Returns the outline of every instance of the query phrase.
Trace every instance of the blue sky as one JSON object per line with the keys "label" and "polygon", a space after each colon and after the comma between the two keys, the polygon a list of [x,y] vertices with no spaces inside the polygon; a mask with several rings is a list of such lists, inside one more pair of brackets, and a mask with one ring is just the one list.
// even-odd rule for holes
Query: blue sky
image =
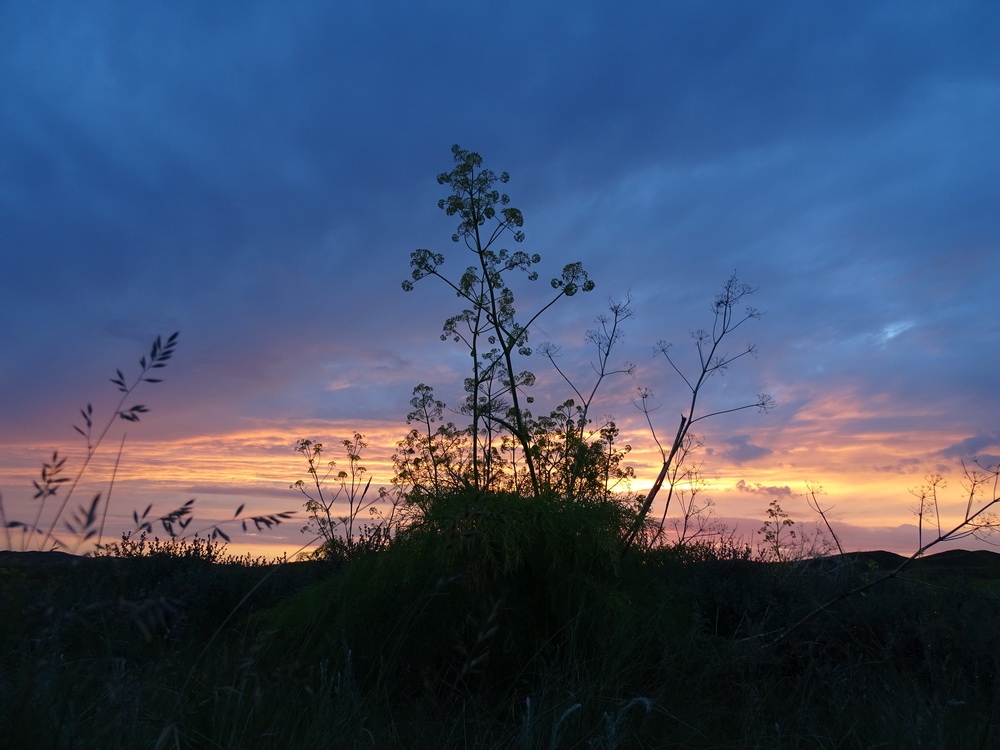
{"label": "blue sky", "polygon": [[[821,481],[844,524],[889,530],[913,522],[908,492],[928,471],[954,472],[960,459],[1000,460],[1000,300],[1000,147],[1000,6],[993,2],[903,2],[686,2],[468,3],[182,2],[6,3],[0,7],[0,438],[4,500],[16,506],[49,446],[73,445],[72,420],[85,402],[110,409],[115,391],[105,378],[139,358],[155,335],[181,331],[177,357],[142,397],[152,413],[129,431],[131,454],[152,462],[169,451],[182,476],[207,456],[229,456],[199,481],[164,483],[159,500],[257,493],[262,507],[286,501],[289,477],[280,470],[296,437],[344,438],[356,427],[383,442],[371,455],[383,468],[417,382],[455,403],[465,358],[437,335],[456,300],[429,282],[403,293],[410,251],[431,247],[465,266],[449,239],[456,223],[435,208],[454,142],[483,154],[488,167],[511,174],[508,192],[525,216],[526,250],[542,254],[542,278],[579,259],[598,286],[551,311],[532,338],[563,344],[569,361],[586,368],[582,337],[607,298],[632,294],[636,313],[620,355],[638,364],[636,378],[609,382],[601,404],[637,445],[649,439],[630,400],[639,384],[657,394],[669,433],[684,392],[651,350],[660,338],[686,346],[688,331],[711,323],[708,301],[731,273],[759,288],[753,302],[767,314],[745,333],[761,352],[712,385],[719,405],[769,391],[781,408],[705,422],[704,471],[714,477],[722,516],[761,518],[768,497],[748,486],[801,495],[804,481]],[[542,360],[531,363],[553,400],[560,394]],[[525,311],[545,295],[541,286],[523,292]],[[636,472],[651,481],[657,467],[647,461]]]}

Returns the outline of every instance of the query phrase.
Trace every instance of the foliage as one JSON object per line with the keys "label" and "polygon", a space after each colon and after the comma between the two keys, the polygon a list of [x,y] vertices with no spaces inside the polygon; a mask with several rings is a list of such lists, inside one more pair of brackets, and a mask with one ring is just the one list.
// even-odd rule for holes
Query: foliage
{"label": "foliage", "polygon": [[409,502],[423,509],[437,496],[473,486],[469,479],[471,474],[470,441],[468,432],[459,428],[452,422],[441,424],[445,404],[435,398],[431,386],[420,384],[414,388],[410,403],[414,410],[407,415],[407,424],[418,424],[398,444],[399,452],[392,456],[395,468],[394,485],[405,489]]}
{"label": "foliage", "polygon": [[226,546],[224,542],[196,535],[189,540],[183,541],[171,538],[162,541],[157,537],[149,539],[146,531],[140,532],[137,538],[133,538],[133,531],[123,533],[119,542],[106,544],[94,552],[93,557],[102,557],[127,559],[144,558],[159,558],[198,561],[208,563],[223,562],[227,557],[225,553]]}
{"label": "foliage", "polygon": [[[553,493],[569,499],[612,499],[614,491],[625,489],[634,475],[633,468],[622,463],[632,447],[615,445],[620,432],[615,422],[609,419],[596,429],[588,432],[588,422],[586,408],[569,399],[551,412],[549,416],[531,421],[532,451],[538,467],[539,483],[542,493]],[[510,490],[523,492],[523,486],[518,486],[516,470],[512,475],[515,481]]]}
{"label": "foliage", "polygon": [[[441,707],[483,690],[493,699],[500,699],[520,682],[535,683],[541,674],[568,668],[571,655],[582,659],[573,669],[585,673],[584,653],[593,664],[604,663],[602,654],[613,642],[629,653],[642,645],[637,635],[653,601],[641,570],[620,555],[620,537],[633,518],[629,509],[614,501],[572,501],[552,494],[529,498],[513,493],[485,494],[470,488],[440,496],[380,554],[352,561],[336,578],[289,601],[268,617],[265,626],[282,635],[282,643],[295,644],[294,659],[329,659],[336,668],[344,668],[348,652],[359,687],[392,696],[404,706],[423,699]],[[386,663],[394,664],[391,675],[383,671]]]}

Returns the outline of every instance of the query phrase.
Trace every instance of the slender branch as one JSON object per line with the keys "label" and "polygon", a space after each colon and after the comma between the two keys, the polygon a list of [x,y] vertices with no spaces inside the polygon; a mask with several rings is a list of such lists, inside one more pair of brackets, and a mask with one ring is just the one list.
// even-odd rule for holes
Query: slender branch
{"label": "slender branch", "polygon": [[105,501],[96,544],[97,548],[100,548],[106,521],[107,515],[111,500],[113,489],[123,450],[127,434],[123,434],[116,457]]}
{"label": "slender branch", "polygon": [[[733,308],[742,298],[755,290],[732,276],[724,283],[722,292],[716,296],[713,308],[714,316],[712,336],[702,330],[692,332],[700,364],[698,376],[692,380],[687,377],[669,354],[670,344],[662,341],[657,344],[658,351],[664,355],[671,367],[681,378],[691,392],[691,399],[686,411],[681,417],[680,425],[669,453],[664,460],[658,476],[641,506],[638,515],[625,539],[624,548],[626,552],[634,542],[645,521],[654,500],[670,470],[673,461],[691,425],[706,418],[755,407],[765,411],[773,407],[775,403],[767,396],[759,394],[757,402],[695,416],[696,408],[701,390],[710,376],[716,372],[725,369],[730,363],[756,351],[752,345],[738,355],[715,355],[723,340],[737,327],[748,320],[758,318],[762,314],[749,307],[744,317],[733,324]],[[643,409],[652,430],[652,424],[643,394]],[[657,440],[662,456],[664,450]]]}

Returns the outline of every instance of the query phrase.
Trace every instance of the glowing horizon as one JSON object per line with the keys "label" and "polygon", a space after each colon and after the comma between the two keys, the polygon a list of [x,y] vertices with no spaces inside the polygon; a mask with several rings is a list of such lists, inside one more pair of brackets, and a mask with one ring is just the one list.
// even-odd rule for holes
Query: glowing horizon
{"label": "glowing horizon", "polygon": [[[116,541],[121,531],[131,527],[131,513],[154,504],[153,515],[165,513],[194,497],[196,522],[192,530],[220,522],[232,538],[230,553],[269,549],[269,556],[292,551],[309,540],[298,531],[306,522],[302,495],[289,488],[297,479],[308,479],[305,461],[293,448],[297,440],[305,437],[325,444],[324,460],[345,464],[341,442],[360,430],[368,443],[361,462],[376,486],[390,486],[393,473],[391,457],[407,428],[404,422],[306,420],[297,427],[284,422],[231,432],[161,440],[127,439],[115,479],[108,528],[116,531],[104,538]],[[886,433],[870,434],[850,446],[839,440],[830,449],[810,442],[816,436],[809,417],[797,421],[808,426],[800,430],[769,427],[764,416],[753,444],[742,434],[739,446],[766,444],[767,458],[742,463],[726,457],[725,445],[706,444],[692,459],[703,466],[701,498],[714,501],[713,516],[751,542],[764,519],[768,504],[774,498],[803,529],[820,520],[806,505],[807,484],[823,488],[820,500],[843,535],[841,541],[851,552],[870,547],[881,531],[889,551],[900,552],[916,549],[914,498],[908,490],[923,484],[926,473],[941,472],[948,478],[942,506],[944,524],[959,518],[964,506],[955,464],[931,453],[923,462],[909,451],[956,442],[957,435],[931,437]],[[0,479],[8,520],[30,521],[35,509],[30,488],[42,461],[48,461],[54,448],[68,461],[65,476],[74,477],[86,450],[80,441],[56,445],[29,444],[4,445]],[[637,471],[629,490],[646,493],[660,468],[660,454],[651,438],[629,425],[621,432],[620,443],[634,446],[626,461]],[[98,492],[105,493],[118,449],[118,439],[112,438],[95,455],[71,502],[69,511]],[[230,520],[236,506],[247,504],[242,517],[296,511],[295,517],[275,531],[245,535]],[[659,517],[667,490],[663,488],[651,515]],[[963,545],[972,548],[984,546],[968,538]],[[891,471],[879,466],[891,460],[896,467]],[[713,427],[724,429],[724,416]]]}

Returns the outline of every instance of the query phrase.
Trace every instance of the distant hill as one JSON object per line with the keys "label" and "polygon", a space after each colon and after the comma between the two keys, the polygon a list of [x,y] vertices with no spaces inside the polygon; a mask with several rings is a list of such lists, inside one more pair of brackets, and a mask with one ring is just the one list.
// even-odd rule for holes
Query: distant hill
{"label": "distant hill", "polygon": [[[958,574],[974,578],[1000,578],[1000,553],[987,550],[963,550],[953,549],[920,557],[912,561],[903,571],[909,573]],[[898,567],[907,557],[887,551],[871,551],[869,552],[849,553],[843,556],[862,564],[873,563],[879,570],[888,571]]]}
{"label": "distant hill", "polygon": [[[987,579],[1000,579],[1000,553],[987,550],[964,550],[952,549],[916,558],[904,569],[903,574],[959,575],[968,578]],[[55,570],[73,567],[85,561],[89,563],[92,559],[57,551],[0,551],[0,567],[26,567],[36,570]],[[907,557],[883,550],[856,552],[806,562],[807,565],[828,564],[843,557],[855,565],[865,567],[872,565],[880,571],[886,572],[898,567]],[[121,564],[117,558],[100,558],[100,562],[107,564]],[[300,562],[290,567],[309,567]]]}

